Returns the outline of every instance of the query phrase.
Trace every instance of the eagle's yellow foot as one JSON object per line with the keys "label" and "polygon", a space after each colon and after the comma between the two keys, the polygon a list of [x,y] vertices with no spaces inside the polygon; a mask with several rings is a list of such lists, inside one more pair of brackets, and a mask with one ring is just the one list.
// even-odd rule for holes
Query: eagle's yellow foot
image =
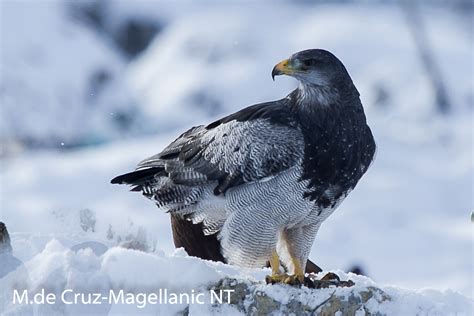
{"label": "eagle's yellow foot", "polygon": [[298,286],[302,284],[301,277],[302,276],[294,275],[289,275],[285,273],[283,274],[279,274],[267,275],[265,279],[266,283],[269,284],[281,283],[285,284],[294,285]]}
{"label": "eagle's yellow foot", "polygon": [[295,285],[299,286],[303,284],[304,280],[304,271],[301,267],[298,260],[292,257],[293,262],[295,266],[295,275],[289,275],[285,273],[280,273],[279,266],[279,258],[276,251],[273,251],[269,261],[272,269],[272,275],[266,276],[265,280],[267,284],[284,283],[284,284]]}
{"label": "eagle's yellow foot", "polygon": [[267,275],[265,278],[265,280],[267,284],[284,283],[285,280],[291,276],[283,272],[283,274],[277,274]]}

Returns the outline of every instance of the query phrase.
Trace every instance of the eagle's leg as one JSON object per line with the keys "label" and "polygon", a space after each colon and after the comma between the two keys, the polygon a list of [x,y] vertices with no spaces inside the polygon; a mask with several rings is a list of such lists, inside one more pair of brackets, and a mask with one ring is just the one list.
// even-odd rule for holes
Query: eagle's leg
{"label": "eagle's leg", "polygon": [[293,268],[293,274],[287,277],[283,282],[289,284],[297,285],[304,284],[305,272],[306,265],[309,253],[316,234],[319,228],[319,225],[309,225],[301,227],[296,227],[283,230],[281,235],[286,254],[286,258],[285,262],[290,264],[290,269]]}
{"label": "eagle's leg", "polygon": [[282,283],[293,285],[299,285],[303,284],[304,278],[304,270],[298,259],[292,257],[292,262],[295,268],[294,275],[289,275],[285,273],[280,273],[280,260],[278,255],[276,251],[274,250],[269,261],[270,261],[270,265],[272,269],[272,275],[266,276],[265,280],[266,280],[267,284]]}
{"label": "eagle's leg", "polygon": [[292,262],[294,267],[294,274],[288,277],[284,282],[288,284],[299,285],[303,284],[304,280],[305,272],[304,274],[305,268],[302,264],[299,259],[295,257],[291,257]]}

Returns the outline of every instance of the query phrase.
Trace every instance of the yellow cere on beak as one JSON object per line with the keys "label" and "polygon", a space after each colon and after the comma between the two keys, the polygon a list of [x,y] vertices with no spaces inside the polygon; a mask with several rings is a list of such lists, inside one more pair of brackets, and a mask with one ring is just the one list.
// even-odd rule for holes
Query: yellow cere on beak
{"label": "yellow cere on beak", "polygon": [[290,64],[289,59],[285,59],[279,63],[273,68],[272,75],[272,77],[273,81],[275,76],[284,74],[285,75],[290,75],[295,72],[294,71]]}

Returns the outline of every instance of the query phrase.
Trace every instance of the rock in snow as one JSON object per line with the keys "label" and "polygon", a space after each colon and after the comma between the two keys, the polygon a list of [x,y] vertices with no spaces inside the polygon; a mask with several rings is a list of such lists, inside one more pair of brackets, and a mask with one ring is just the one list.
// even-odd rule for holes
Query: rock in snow
{"label": "rock in snow", "polygon": [[4,277],[5,275],[21,266],[22,262],[17,258],[12,255],[12,249],[10,237],[5,224],[2,222],[0,222],[0,278]]}
{"label": "rock in snow", "polygon": [[[216,291],[233,290],[229,304],[237,309],[240,313],[247,314],[267,315],[272,313],[285,314],[283,315],[294,313],[298,315],[314,315],[315,313],[323,315],[334,315],[338,312],[351,315],[361,312],[364,314],[377,315],[383,315],[377,308],[386,301],[390,301],[391,297],[382,290],[374,286],[359,287],[355,289],[347,290],[342,290],[342,288],[335,288],[323,290],[319,289],[298,288],[286,285],[274,285],[273,288],[267,288],[258,282],[247,282],[236,279],[224,278],[215,285],[211,286],[210,290]],[[288,297],[281,299],[286,295]]]}

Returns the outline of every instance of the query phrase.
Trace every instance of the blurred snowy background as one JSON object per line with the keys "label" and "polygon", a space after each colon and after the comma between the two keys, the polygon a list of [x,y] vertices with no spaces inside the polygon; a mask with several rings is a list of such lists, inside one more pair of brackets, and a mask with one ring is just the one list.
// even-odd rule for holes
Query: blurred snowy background
{"label": "blurred snowy background", "polygon": [[204,2],[126,1],[19,1],[1,0],[0,115],[0,220],[6,223],[12,238],[13,254],[24,262],[32,261],[53,237],[68,247],[87,241],[98,241],[111,247],[125,241],[137,241],[146,251],[172,253],[173,247],[168,216],[138,194],[128,193],[127,188],[109,185],[109,180],[116,175],[131,170],[138,161],[158,152],[171,140],[191,125],[206,123],[251,104],[284,97],[296,84],[291,78],[279,78],[273,83],[270,74],[274,64],[298,50],[322,47],[331,51],[343,61],[360,92],[378,147],[376,160],[357,188],[321,228],[310,257],[323,268],[347,270],[354,265],[362,266],[367,275],[379,283],[412,288],[452,289],[472,298],[473,228],[470,219],[473,191],[473,4],[469,1],[396,2],[392,1],[343,1],[335,3],[300,1],[218,4]]}

